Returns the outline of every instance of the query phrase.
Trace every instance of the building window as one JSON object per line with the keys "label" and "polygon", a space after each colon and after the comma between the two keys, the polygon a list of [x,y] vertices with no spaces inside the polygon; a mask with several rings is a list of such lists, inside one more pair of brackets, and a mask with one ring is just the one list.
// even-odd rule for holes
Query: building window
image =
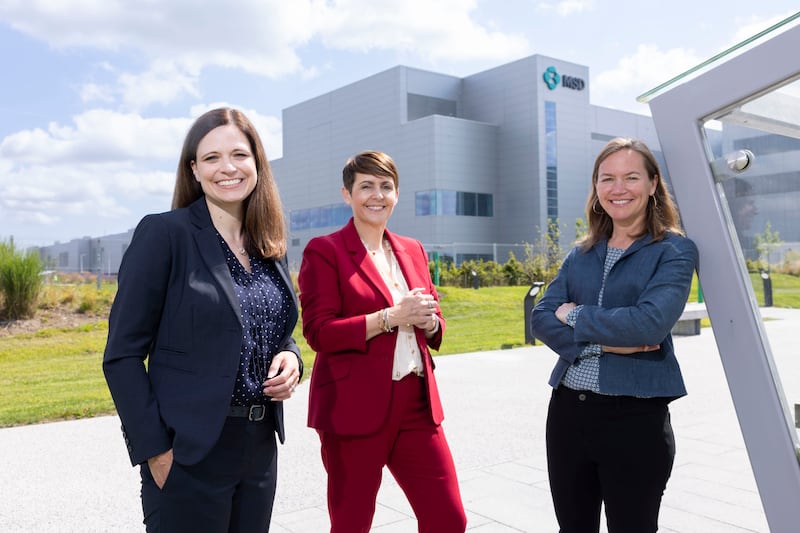
{"label": "building window", "polygon": [[297,231],[329,227],[340,227],[347,223],[352,213],[350,206],[341,204],[317,207],[307,209],[293,210],[290,213],[290,227],[291,231]]}
{"label": "building window", "polygon": [[431,190],[429,191],[418,191],[415,196],[415,210],[416,216],[430,216],[445,215],[493,217],[493,195],[489,194],[463,191]]}
{"label": "building window", "polygon": [[58,266],[62,268],[65,267],[69,266],[69,253],[67,252],[61,252],[60,254],[59,252]]}
{"label": "building window", "polygon": [[416,94],[407,93],[407,120],[410,121],[431,115],[456,116],[457,105],[456,101]]}
{"label": "building window", "polygon": [[547,209],[547,218],[553,220],[558,220],[558,183],[557,140],[556,107],[555,102],[546,101],[544,104],[545,108],[545,143],[546,165],[546,187]]}

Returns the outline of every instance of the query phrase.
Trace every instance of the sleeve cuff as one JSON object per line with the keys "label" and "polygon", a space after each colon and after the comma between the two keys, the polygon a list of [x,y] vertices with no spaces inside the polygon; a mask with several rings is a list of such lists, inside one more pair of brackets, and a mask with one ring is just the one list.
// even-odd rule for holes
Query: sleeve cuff
{"label": "sleeve cuff", "polygon": [[570,311],[566,317],[566,322],[569,326],[574,328],[579,314],[583,307],[583,305],[579,305]]}

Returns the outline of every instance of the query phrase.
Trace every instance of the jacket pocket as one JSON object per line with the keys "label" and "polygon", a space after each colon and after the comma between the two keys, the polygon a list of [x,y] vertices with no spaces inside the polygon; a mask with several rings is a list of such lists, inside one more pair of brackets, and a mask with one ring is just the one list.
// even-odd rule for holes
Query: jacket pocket
{"label": "jacket pocket", "polygon": [[315,361],[312,373],[312,383],[321,386],[343,379],[349,375],[353,361],[351,357],[345,356],[334,356],[329,357],[322,361]]}

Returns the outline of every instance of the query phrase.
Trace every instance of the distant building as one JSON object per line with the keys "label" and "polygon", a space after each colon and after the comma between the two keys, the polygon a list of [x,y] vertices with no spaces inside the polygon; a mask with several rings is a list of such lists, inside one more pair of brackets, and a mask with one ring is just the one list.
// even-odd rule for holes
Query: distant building
{"label": "distant building", "polygon": [[[535,55],[463,78],[401,66],[385,71],[283,110],[283,158],[271,161],[290,223],[289,260],[296,269],[308,239],[343,226],[352,213],[340,196],[341,170],[348,157],[368,148],[388,152],[397,162],[400,174],[400,200],[389,224],[390,229],[422,240],[429,252],[457,261],[484,258],[504,262],[512,250],[521,259],[527,244],[541,244],[550,220],[559,222],[562,246],[574,240],[575,220],[583,217],[594,158],[605,143],[616,135],[643,139],[663,163],[651,117],[590,105],[589,67],[543,56]],[[39,248],[47,268],[115,274],[132,234],[133,230],[123,234],[81,239]]]}
{"label": "distant building", "polygon": [[63,272],[89,273],[105,275],[116,275],[123,255],[131,240],[133,233],[133,228],[124,233],[95,237],[85,237],[74,239],[66,243],[57,242],[48,246],[38,247],[39,254],[45,269]]}
{"label": "distant building", "polygon": [[352,213],[340,198],[341,170],[348,157],[367,148],[388,152],[397,162],[400,175],[400,199],[388,227],[421,240],[428,250],[457,261],[481,258],[504,262],[511,250],[521,259],[525,244],[539,244],[551,220],[559,222],[562,246],[574,240],[576,218],[583,218],[594,158],[607,141],[616,136],[636,137],[645,141],[663,162],[651,117],[590,105],[588,67],[548,57],[535,55],[463,78],[399,66],[283,110],[283,157],[272,164],[290,220],[289,260],[296,265],[309,238],[335,230],[346,222]]}

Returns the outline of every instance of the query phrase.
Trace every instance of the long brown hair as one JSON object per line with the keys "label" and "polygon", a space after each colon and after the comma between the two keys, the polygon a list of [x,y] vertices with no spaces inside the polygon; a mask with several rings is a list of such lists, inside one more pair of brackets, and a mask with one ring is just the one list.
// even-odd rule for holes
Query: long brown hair
{"label": "long brown hair", "polygon": [[657,160],[644,142],[635,139],[619,137],[610,140],[600,152],[595,160],[590,191],[585,208],[585,212],[588,222],[588,233],[578,242],[585,252],[601,240],[610,239],[613,231],[613,221],[600,204],[596,189],[600,164],[612,154],[625,150],[631,150],[641,154],[649,180],[657,180],[655,192],[648,202],[644,229],[638,237],[649,233],[655,242],[662,240],[668,232],[683,235],[677,208],[663,180]]}
{"label": "long brown hair", "polygon": [[207,112],[198,117],[187,133],[183,146],[177,170],[172,205],[174,209],[188,206],[204,194],[192,171],[192,163],[197,157],[197,148],[201,140],[212,130],[217,127],[231,124],[235,126],[246,136],[255,159],[257,174],[257,182],[253,191],[243,202],[244,217],[243,226],[245,245],[249,253],[257,252],[261,256],[267,258],[279,258],[285,256],[287,247],[286,241],[287,237],[286,224],[282,205],[274,178],[261,140],[255,128],[248,118],[241,111],[231,108],[219,108]]}

